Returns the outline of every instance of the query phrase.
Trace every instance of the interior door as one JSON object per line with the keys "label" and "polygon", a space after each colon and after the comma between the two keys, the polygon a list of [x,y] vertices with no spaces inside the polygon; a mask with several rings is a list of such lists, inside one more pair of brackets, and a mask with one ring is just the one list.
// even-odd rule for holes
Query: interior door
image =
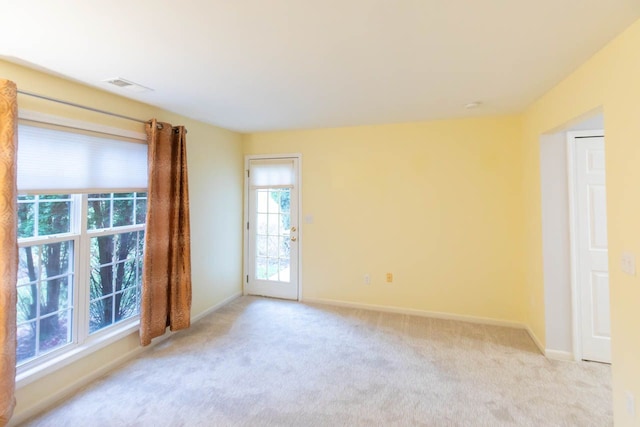
{"label": "interior door", "polygon": [[298,159],[290,157],[284,158],[250,159],[248,171],[247,223],[248,241],[247,273],[245,293],[256,295],[295,300],[299,299],[298,278],[299,235],[298,230]]}
{"label": "interior door", "polygon": [[580,323],[582,350],[582,359],[610,363],[611,359],[609,284],[607,229],[604,136],[596,137],[576,137],[574,148],[576,216],[577,224],[577,276],[580,299]]}

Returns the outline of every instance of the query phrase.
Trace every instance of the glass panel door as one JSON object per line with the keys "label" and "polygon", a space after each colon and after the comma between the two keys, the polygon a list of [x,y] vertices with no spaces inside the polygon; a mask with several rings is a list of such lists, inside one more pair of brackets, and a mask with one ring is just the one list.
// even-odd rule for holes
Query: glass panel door
{"label": "glass panel door", "polygon": [[[298,300],[297,262],[298,251],[297,208],[297,188],[295,184],[295,163],[289,158],[282,161],[291,165],[291,179],[283,179],[280,175],[277,186],[269,186],[269,181],[262,181],[257,185],[249,185],[248,209],[249,213],[248,231],[249,235],[247,293],[289,299]],[[277,159],[269,159],[268,162],[263,160],[250,160],[249,174],[261,174],[261,161],[267,164],[272,170]]]}

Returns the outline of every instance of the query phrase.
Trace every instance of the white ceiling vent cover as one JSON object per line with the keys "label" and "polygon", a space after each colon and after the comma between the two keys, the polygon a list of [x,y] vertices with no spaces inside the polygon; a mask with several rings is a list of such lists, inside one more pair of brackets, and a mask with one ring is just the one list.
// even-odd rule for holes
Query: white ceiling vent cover
{"label": "white ceiling vent cover", "polygon": [[153,89],[143,86],[125,79],[118,77],[104,80],[104,82],[135,92],[141,92],[152,91]]}

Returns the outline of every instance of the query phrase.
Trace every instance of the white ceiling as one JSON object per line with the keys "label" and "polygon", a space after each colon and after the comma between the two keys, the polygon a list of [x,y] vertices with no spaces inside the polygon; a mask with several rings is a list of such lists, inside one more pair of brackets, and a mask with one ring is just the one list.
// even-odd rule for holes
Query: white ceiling
{"label": "white ceiling", "polygon": [[[640,16],[639,0],[155,0],[4,0],[1,6],[0,57],[51,71],[88,84],[216,125],[243,132],[401,122],[519,112],[570,73]],[[155,90],[138,94],[102,83],[102,79],[121,77]],[[481,108],[466,111],[463,105],[475,100],[484,102]]]}

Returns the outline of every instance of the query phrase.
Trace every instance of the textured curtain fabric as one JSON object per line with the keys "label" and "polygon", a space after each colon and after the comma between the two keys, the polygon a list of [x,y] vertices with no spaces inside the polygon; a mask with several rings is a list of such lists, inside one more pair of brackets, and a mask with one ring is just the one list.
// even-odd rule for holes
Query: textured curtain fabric
{"label": "textured curtain fabric", "polygon": [[141,307],[140,336],[142,346],[149,345],[152,339],[164,334],[168,325],[172,331],[190,327],[191,290],[190,233],[186,153],[186,130],[181,126],[175,128],[166,123],[159,123],[154,119],[147,124],[149,177]]}
{"label": "textured curtain fabric", "polygon": [[16,180],[17,120],[17,91],[15,83],[0,79],[0,349],[0,426],[6,425],[11,417],[15,406],[16,344],[16,296],[17,267],[18,263],[16,201],[17,197]]}

